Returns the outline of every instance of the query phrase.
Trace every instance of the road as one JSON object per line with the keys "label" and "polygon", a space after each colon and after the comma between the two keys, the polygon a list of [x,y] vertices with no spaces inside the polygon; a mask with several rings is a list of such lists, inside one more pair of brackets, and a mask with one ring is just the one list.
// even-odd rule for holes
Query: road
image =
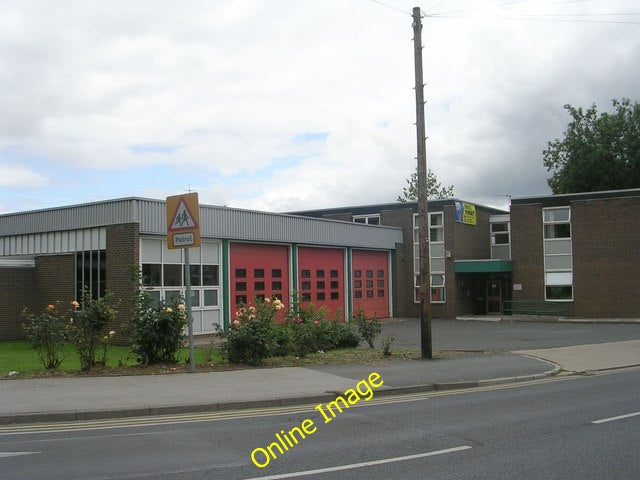
{"label": "road", "polygon": [[[433,348],[445,350],[464,350],[511,351],[613,342],[640,339],[640,323],[630,324],[561,323],[464,321],[452,320],[432,320]],[[420,348],[420,325],[417,319],[401,320],[384,324],[382,335],[393,333],[396,339],[393,345],[396,348]]]}
{"label": "road", "polygon": [[[170,417],[61,425],[48,432],[41,426],[22,427],[22,433],[0,428],[0,479],[144,479],[213,480],[302,478],[311,479],[506,479],[581,479],[640,479],[640,369],[636,368],[588,376],[558,377],[526,384],[511,384],[463,391],[429,392],[405,396],[375,398],[344,410],[327,424],[313,406],[211,413],[203,417]],[[277,456],[262,469],[251,463],[251,450],[268,447],[278,433],[300,427],[307,418],[317,429],[282,454],[272,447]],[[267,461],[257,453],[260,462]]]}

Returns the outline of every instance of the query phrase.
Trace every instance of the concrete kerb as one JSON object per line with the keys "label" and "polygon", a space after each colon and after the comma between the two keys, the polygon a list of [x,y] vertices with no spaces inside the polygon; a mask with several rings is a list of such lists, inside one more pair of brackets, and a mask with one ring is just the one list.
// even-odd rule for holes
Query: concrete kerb
{"label": "concrete kerb", "polygon": [[[326,394],[272,399],[204,404],[163,406],[95,411],[74,411],[47,413],[29,413],[14,415],[0,415],[0,424],[5,426],[32,423],[50,423],[114,419],[119,418],[149,417],[167,415],[206,413],[221,411],[241,410],[299,405],[310,405],[329,402],[335,400],[336,394],[327,392]],[[561,367],[555,364],[553,369],[539,374],[461,382],[446,382],[396,387],[384,387],[376,392],[376,397],[380,397],[437,391],[455,390],[536,380],[555,375],[561,371]]]}

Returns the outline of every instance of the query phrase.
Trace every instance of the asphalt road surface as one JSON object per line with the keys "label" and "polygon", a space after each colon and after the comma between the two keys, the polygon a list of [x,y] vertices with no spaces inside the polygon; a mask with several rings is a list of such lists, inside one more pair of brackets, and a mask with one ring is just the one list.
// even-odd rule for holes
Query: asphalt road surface
{"label": "asphalt road surface", "polygon": [[[580,345],[640,339],[640,323],[630,324],[604,324],[517,322],[495,322],[444,320],[433,320],[432,325],[433,348],[445,350],[449,349],[468,350],[506,351],[559,347],[573,345]],[[417,319],[387,322],[383,327],[382,335],[393,333],[396,339],[393,346],[397,348],[420,348],[420,325]]]}
{"label": "asphalt road surface", "polygon": [[[46,430],[42,425],[0,428],[0,476],[3,480],[60,479],[201,479],[214,480],[303,478],[323,480],[426,479],[554,479],[573,480],[598,479],[637,480],[640,476],[640,369],[636,368],[588,376],[558,377],[527,384],[512,384],[461,391],[431,392],[363,401],[340,413],[327,424],[313,405],[253,411],[216,412],[203,417],[185,416],[62,424]],[[281,453],[273,446],[276,456],[262,469],[251,463],[251,452],[276,441],[275,435],[301,426],[305,420],[312,420],[315,430]],[[258,462],[267,462],[258,450]]]}

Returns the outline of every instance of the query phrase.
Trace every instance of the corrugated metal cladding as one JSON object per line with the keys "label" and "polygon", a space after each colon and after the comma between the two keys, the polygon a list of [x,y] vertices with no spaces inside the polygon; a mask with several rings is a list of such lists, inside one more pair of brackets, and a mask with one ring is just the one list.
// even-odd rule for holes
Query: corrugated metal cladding
{"label": "corrugated metal cladding", "polygon": [[[312,218],[211,206],[200,206],[201,236],[206,237],[253,241],[280,242],[370,248],[394,249],[396,243],[402,243],[402,231],[395,228],[363,225]],[[140,233],[166,234],[165,201],[137,198],[129,198],[97,203],[4,215],[0,216],[0,235],[14,236],[28,234],[83,229],[122,223],[140,223]]]}
{"label": "corrugated metal cladding", "polygon": [[70,231],[48,232],[0,237],[0,255],[8,256],[21,255],[72,253],[77,251],[92,250],[98,250],[106,248],[106,228],[97,228],[85,229]]}

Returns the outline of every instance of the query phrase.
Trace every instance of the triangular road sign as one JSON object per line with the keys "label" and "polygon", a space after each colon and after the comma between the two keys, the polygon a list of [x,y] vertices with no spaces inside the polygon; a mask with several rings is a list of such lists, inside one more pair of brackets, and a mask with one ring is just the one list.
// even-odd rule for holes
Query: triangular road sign
{"label": "triangular road sign", "polygon": [[192,230],[198,228],[198,223],[190,211],[184,198],[180,198],[178,205],[172,217],[172,221],[168,227],[169,232],[175,232],[185,230]]}

